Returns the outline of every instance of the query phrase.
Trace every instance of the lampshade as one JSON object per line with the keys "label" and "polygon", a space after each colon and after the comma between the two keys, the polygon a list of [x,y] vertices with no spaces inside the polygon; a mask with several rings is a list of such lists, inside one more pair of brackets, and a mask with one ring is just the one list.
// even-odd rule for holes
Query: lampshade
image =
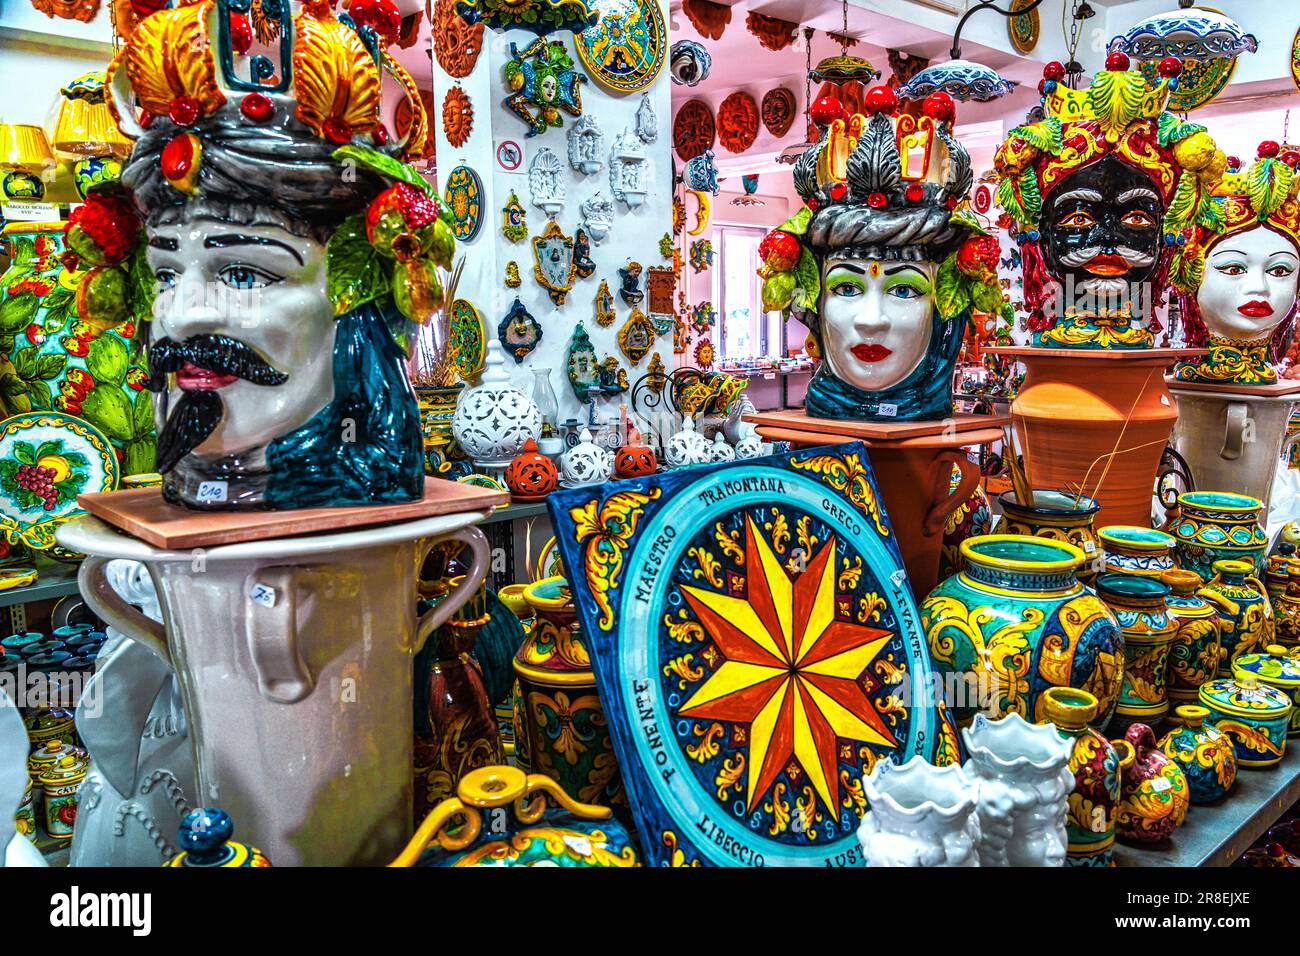
{"label": "lampshade", "polygon": [[91,72],[78,77],[62,90],[53,131],[53,148],[60,153],[82,156],[103,156],[111,154],[124,159],[129,155],[133,144],[120,131],[110,112],[105,99],[105,73]]}
{"label": "lampshade", "polygon": [[905,99],[920,100],[937,91],[945,92],[957,100],[983,102],[994,100],[1011,92],[1015,84],[987,66],[969,61],[958,59],[925,68],[897,89],[898,96]]}
{"label": "lampshade", "polygon": [[1203,61],[1227,57],[1235,59],[1240,53],[1257,51],[1258,43],[1254,36],[1245,32],[1238,23],[1218,11],[1201,7],[1192,7],[1150,17],[1138,22],[1125,33],[1112,39],[1108,49],[1127,53],[1136,60],[1157,60],[1173,55],[1181,60]]}
{"label": "lampshade", "polygon": [[35,172],[54,167],[56,162],[43,128],[35,125],[0,123],[0,167],[22,169]]}

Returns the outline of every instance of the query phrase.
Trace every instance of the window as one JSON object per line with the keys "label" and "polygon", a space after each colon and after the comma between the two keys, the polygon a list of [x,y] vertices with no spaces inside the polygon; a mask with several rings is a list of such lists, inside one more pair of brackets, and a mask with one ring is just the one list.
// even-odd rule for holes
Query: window
{"label": "window", "polygon": [[763,312],[761,302],[761,282],[756,273],[761,264],[757,248],[768,230],[758,227],[722,225],[714,228],[714,239],[718,247],[719,262],[713,272],[712,300],[718,311],[718,323],[714,336],[718,352],[722,358],[739,360],[782,355],[784,351],[784,326],[780,312]]}

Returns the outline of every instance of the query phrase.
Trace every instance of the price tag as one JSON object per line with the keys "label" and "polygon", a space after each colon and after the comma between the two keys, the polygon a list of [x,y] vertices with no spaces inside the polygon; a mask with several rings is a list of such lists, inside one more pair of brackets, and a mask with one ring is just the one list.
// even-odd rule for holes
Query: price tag
{"label": "price tag", "polygon": [[1090,540],[1084,541],[1083,550],[1088,554],[1092,554],[1096,549],[1096,543]]}
{"label": "price tag", "polygon": [[1160,396],[1161,403],[1169,407],[1171,404],[1170,396],[1166,394]]}
{"label": "price tag", "polygon": [[13,221],[40,222],[58,222],[62,219],[58,205],[52,203],[20,200],[7,202],[2,205],[3,216],[6,220]]}
{"label": "price tag", "polygon": [[896,417],[898,412],[898,408],[896,404],[888,403],[884,403],[878,406],[878,414],[884,417]]}
{"label": "price tag", "polygon": [[1168,778],[1162,776],[1154,778],[1151,782],[1152,790],[1157,793],[1161,793],[1173,786]]}
{"label": "price tag", "polygon": [[249,597],[256,603],[265,607],[274,607],[278,597],[276,589],[267,585],[260,583],[255,583],[250,590]]}
{"label": "price tag", "polygon": [[198,489],[197,500],[202,503],[226,502],[228,491],[228,482],[223,480],[210,480],[201,482]]}
{"label": "price tag", "polygon": [[906,580],[907,575],[905,569],[901,569],[891,574],[891,582],[897,587],[901,587]]}

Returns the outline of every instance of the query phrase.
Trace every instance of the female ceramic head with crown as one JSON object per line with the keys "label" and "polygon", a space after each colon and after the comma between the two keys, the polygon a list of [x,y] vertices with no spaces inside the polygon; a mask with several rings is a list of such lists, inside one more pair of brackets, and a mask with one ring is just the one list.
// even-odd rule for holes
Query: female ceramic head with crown
{"label": "female ceramic head with crown", "polygon": [[[390,144],[380,118],[382,74],[389,72],[409,97],[415,86],[387,52],[374,28],[334,14],[324,0],[308,0],[293,13],[284,0],[253,6],[267,54],[247,55],[253,38],[234,17],[250,8],[239,0],[206,0],[153,13],[137,24],[110,70],[109,84],[120,127],[137,142],[120,179],[125,192],[91,197],[89,218],[70,229],[70,244],[88,230],[101,232],[105,208],[125,220],[133,207],[143,224],[130,255],[119,259],[132,312],[141,307],[158,431],[158,465],[166,498],[196,508],[289,508],[418,500],[424,490],[419,412],[403,366],[413,322],[425,321],[442,303],[438,268],[448,268],[454,244],[445,210],[419,175],[400,160],[401,144]],[[423,144],[425,120],[416,94],[410,143]]]}
{"label": "female ceramic head with crown", "polygon": [[1300,277],[1300,203],[1296,202],[1300,179],[1295,170],[1300,161],[1300,151],[1268,140],[1260,145],[1257,159],[1249,169],[1230,172],[1213,195],[1223,214],[1215,228],[1197,227],[1191,229],[1170,273],[1182,296],[1189,345],[1207,345],[1209,352],[1201,361],[1180,363],[1175,372],[1179,381],[1263,385],[1278,381],[1274,362],[1296,312],[1297,281]]}
{"label": "female ceramic head with crown", "polygon": [[806,206],[766,237],[761,246],[764,306],[793,314],[808,324],[822,361],[809,387],[805,409],[814,417],[901,421],[943,417],[951,413],[951,376],[972,304],[985,311],[1001,311],[1004,302],[995,277],[999,249],[996,239],[981,234],[975,219],[957,209],[973,184],[968,154],[953,136],[954,105],[947,93],[934,93],[924,101],[921,116],[893,115],[898,104],[893,90],[882,86],[869,90],[865,98],[866,115],[847,116],[837,99],[824,97],[811,110],[822,137],[795,163],[794,182]]}

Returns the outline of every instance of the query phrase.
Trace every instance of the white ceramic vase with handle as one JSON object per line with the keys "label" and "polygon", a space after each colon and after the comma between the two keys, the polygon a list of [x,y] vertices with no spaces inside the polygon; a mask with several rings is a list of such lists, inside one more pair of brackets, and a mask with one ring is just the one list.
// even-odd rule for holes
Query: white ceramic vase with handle
{"label": "white ceramic vase with handle", "polygon": [[[488,567],[487,541],[473,525],[487,513],[463,513],[334,533],[246,542],[191,551],[166,551],[121,534],[90,515],[73,520],[57,532],[62,546],[86,554],[78,579],[83,597],[105,621],[171,663],[180,685],[197,776],[196,805],[220,807],[232,816],[243,841],[262,848],[274,866],[384,864],[399,853],[413,830],[412,659],[429,635],[474,594]],[[436,543],[457,540],[469,546],[474,558],[462,581],[432,610],[417,616],[417,580],[422,561]],[[124,601],[106,580],[106,565],[115,558],[143,561],[156,586],[165,624],[153,621]]]}

